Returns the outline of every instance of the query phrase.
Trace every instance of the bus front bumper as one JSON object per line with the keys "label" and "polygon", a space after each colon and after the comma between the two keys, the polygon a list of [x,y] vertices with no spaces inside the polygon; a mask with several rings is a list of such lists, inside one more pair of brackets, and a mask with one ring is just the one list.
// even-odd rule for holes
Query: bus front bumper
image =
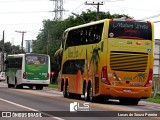
{"label": "bus front bumper", "polygon": [[50,80],[29,80],[23,79],[22,82],[22,84],[40,84],[49,85],[50,84]]}

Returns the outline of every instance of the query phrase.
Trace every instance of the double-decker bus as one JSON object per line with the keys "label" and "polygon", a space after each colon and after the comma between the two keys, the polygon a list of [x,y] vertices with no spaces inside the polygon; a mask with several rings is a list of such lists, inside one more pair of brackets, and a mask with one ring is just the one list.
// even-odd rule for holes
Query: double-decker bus
{"label": "double-decker bus", "polygon": [[61,69],[59,73],[58,82],[59,86],[59,90],[63,92],[64,97],[71,97],[84,95],[84,99],[88,101],[113,99],[117,99],[123,104],[132,104],[137,105],[140,99],[144,99],[150,97],[152,89],[153,59],[154,51],[154,27],[152,22],[148,21],[144,21],[129,19],[106,19],[102,20],[85,24],[69,28],[64,32],[62,45],[63,51],[62,56]]}
{"label": "double-decker bus", "polygon": [[44,86],[48,86],[50,83],[50,59],[49,55],[41,54],[31,54],[27,53],[29,54],[20,54],[8,55],[6,61],[5,60],[6,66],[6,79],[8,86],[8,88],[14,87],[17,88],[23,88],[23,86],[28,86],[32,89],[34,87],[36,87],[37,90],[42,90]]}

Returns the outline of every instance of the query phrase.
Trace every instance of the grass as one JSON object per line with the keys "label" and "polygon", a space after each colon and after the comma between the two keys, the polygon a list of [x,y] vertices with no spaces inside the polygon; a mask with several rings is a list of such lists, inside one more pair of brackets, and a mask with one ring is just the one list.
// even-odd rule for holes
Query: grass
{"label": "grass", "polygon": [[160,105],[160,96],[158,95],[155,97],[151,96],[151,97],[144,100],[145,101],[156,103],[159,103]]}
{"label": "grass", "polygon": [[54,84],[51,84],[47,87],[50,88],[58,88],[58,85]]}

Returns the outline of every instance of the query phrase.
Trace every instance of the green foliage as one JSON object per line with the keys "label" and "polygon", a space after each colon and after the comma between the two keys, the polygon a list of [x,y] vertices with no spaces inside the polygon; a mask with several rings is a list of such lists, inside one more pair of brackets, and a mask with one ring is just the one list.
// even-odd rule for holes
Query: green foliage
{"label": "green foliage", "polygon": [[151,102],[158,103],[160,104],[160,96],[156,96],[158,97],[151,97],[144,100],[145,101]]}
{"label": "green foliage", "polygon": [[[20,46],[11,45],[11,43],[9,42],[5,42],[4,45],[4,52],[8,54],[16,54],[21,52],[20,47]],[[2,51],[3,41],[2,39],[0,42],[0,51]]]}
{"label": "green foliage", "polygon": [[[33,52],[36,53],[47,54],[47,44],[49,49],[48,54],[50,55],[51,59],[51,65],[54,65],[54,60],[53,56],[57,49],[59,49],[60,46],[63,33],[67,28],[75,26],[82,24],[91,22],[96,20],[96,13],[95,11],[87,10],[85,13],[84,11],[79,15],[73,13],[73,15],[68,17],[67,19],[60,21],[48,20],[44,20],[43,23],[43,28],[40,32],[37,37],[37,40],[33,41]],[[123,17],[130,18],[132,18],[127,15],[121,14],[115,14],[111,15],[110,12],[101,12],[99,15],[99,19],[112,18],[119,18]]]}

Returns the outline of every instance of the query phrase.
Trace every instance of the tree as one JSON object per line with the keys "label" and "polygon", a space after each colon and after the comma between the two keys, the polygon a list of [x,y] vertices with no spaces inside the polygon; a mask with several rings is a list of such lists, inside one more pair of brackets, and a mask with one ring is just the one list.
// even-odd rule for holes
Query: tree
{"label": "tree", "polygon": [[[20,46],[11,45],[11,43],[10,42],[6,42],[5,44],[4,42],[4,52],[8,54],[16,54],[21,52],[20,47]],[[0,51],[2,51],[3,40],[1,40],[0,43]]]}
{"label": "tree", "polygon": [[[87,10],[86,12],[84,11],[79,15],[74,16],[74,15],[69,16],[67,19],[60,21],[48,20],[44,20],[43,23],[43,27],[38,35],[36,40],[32,42],[33,46],[33,52],[36,53],[47,54],[47,45],[48,47],[48,54],[50,55],[51,59],[51,69],[53,65],[54,67],[54,59],[53,57],[55,52],[59,49],[61,42],[63,33],[67,28],[75,26],[82,24],[84,24],[84,20],[87,23],[91,22],[96,20],[96,11]],[[99,19],[112,18],[119,18],[123,17],[130,18],[132,18],[127,15],[123,14],[110,14],[110,12],[101,12],[99,18]]]}

